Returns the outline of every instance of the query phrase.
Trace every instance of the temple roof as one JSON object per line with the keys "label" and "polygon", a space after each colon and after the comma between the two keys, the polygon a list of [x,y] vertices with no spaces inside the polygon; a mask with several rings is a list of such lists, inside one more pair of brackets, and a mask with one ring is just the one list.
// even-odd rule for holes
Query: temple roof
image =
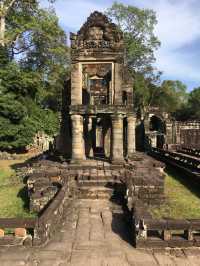
{"label": "temple roof", "polygon": [[123,35],[121,31],[119,31],[118,27],[108,19],[109,18],[100,12],[96,11],[89,16],[87,20],[78,32],[77,35],[84,40],[95,38],[93,39],[102,39],[110,41],[112,40],[115,41],[120,41],[123,37]]}
{"label": "temple roof", "polygon": [[71,32],[72,49],[78,49],[76,48],[83,49],[81,48],[92,49],[96,49],[100,48],[107,49],[122,49],[123,45],[123,34],[115,24],[110,21],[108,17],[101,13],[97,11],[95,11],[88,17],[86,22],[83,25],[76,35],[72,33]]}

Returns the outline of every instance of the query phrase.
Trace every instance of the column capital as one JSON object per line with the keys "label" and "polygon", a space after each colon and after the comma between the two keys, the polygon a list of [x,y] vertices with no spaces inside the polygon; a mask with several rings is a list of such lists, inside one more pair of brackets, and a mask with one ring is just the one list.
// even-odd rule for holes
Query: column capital
{"label": "column capital", "polygon": [[78,114],[72,114],[71,116],[71,120],[75,122],[76,121],[81,121],[82,123],[83,119],[83,116]]}
{"label": "column capital", "polygon": [[137,119],[135,115],[133,114],[128,114],[127,117],[127,121],[130,122],[136,122]]}
{"label": "column capital", "polygon": [[111,120],[114,121],[119,121],[124,118],[124,115],[122,114],[112,114],[111,116]]}

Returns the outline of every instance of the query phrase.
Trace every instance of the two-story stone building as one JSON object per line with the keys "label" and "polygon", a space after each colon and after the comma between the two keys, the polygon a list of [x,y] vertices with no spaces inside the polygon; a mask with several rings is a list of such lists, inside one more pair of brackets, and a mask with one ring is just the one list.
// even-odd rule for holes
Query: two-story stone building
{"label": "two-story stone building", "polygon": [[60,142],[60,150],[71,158],[71,162],[78,163],[89,158],[98,157],[110,159],[113,162],[118,163],[123,162],[125,157],[131,157],[135,151],[135,128],[136,118],[133,109],[133,81],[128,69],[125,64],[124,59],[124,46],[123,35],[116,25],[110,22],[106,16],[98,12],[93,12],[76,35],[71,33],[71,79],[68,83],[68,87],[64,94],[64,109],[62,131]]}

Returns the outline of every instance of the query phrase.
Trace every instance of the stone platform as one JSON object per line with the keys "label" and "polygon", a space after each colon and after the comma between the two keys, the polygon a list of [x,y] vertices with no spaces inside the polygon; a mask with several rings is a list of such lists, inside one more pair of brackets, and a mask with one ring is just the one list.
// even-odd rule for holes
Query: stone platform
{"label": "stone platform", "polygon": [[0,249],[0,266],[7,266],[70,266],[137,266],[176,265],[181,265],[195,266],[199,265],[200,253],[200,249],[188,249],[158,250],[136,250],[132,245],[132,236],[124,219],[122,210],[120,205],[114,203],[107,200],[89,200],[77,199],[74,203],[71,213],[66,213],[66,218],[61,231],[57,233],[55,237],[45,246],[38,248],[12,247],[5,247]]}

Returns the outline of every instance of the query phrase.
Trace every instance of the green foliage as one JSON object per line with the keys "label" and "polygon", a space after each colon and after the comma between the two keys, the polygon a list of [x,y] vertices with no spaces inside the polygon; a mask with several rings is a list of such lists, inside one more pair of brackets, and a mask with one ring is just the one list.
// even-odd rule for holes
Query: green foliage
{"label": "green foliage", "polygon": [[155,61],[155,57],[154,53],[160,45],[159,39],[155,36],[154,31],[155,26],[157,23],[155,12],[149,9],[141,9],[134,6],[128,5],[124,5],[120,3],[115,2],[112,7],[108,9],[106,13],[119,27],[119,29],[123,31],[126,51],[126,62],[129,67],[132,71],[134,78],[133,91],[134,89],[134,104],[136,109],[140,114],[140,115],[144,116],[149,107],[153,104],[153,100],[158,91],[156,84],[159,80],[161,73],[154,70],[153,64]]}
{"label": "green foliage", "polygon": [[193,119],[200,120],[200,87],[196,88],[192,91],[191,92],[189,95],[188,103],[188,107],[190,114],[190,119]]}
{"label": "green foliage", "polygon": [[133,68],[137,72],[148,73],[152,73],[152,64],[155,60],[154,51],[159,47],[160,43],[154,33],[154,28],[157,22],[155,12],[149,9],[141,9],[134,6],[128,5],[124,5],[120,3],[114,2],[111,8],[108,9],[106,13],[112,19],[118,24],[119,28],[123,31],[125,40],[126,50],[127,55],[126,58],[128,65]]}
{"label": "green foliage", "polygon": [[129,67],[132,71],[134,78],[133,91],[134,89],[134,105],[141,117],[145,116],[151,106],[155,106],[159,107],[161,111],[169,112],[177,118],[199,118],[199,105],[198,99],[200,98],[198,92],[195,92],[189,96],[189,106],[187,105],[188,97],[185,85],[179,81],[166,80],[160,85],[159,83],[161,72],[156,72],[153,67],[155,60],[154,51],[159,48],[160,43],[154,33],[154,29],[157,22],[155,12],[149,9],[141,9],[134,6],[121,4],[121,3],[114,2],[111,8],[108,9],[106,13],[119,27],[119,29],[123,31],[124,35],[126,51],[126,60]]}
{"label": "green foliage", "polygon": [[182,106],[182,108],[176,112],[175,117],[179,120],[185,121],[186,120],[200,120],[200,87],[198,88],[196,88],[190,92],[188,96],[188,100],[186,104]]}
{"label": "green foliage", "polygon": [[25,122],[26,126],[32,128],[35,132],[42,131],[51,136],[58,132],[59,128],[59,124],[58,113],[55,112],[50,109],[44,109],[39,106],[32,101],[30,100],[29,100],[25,103],[27,106],[27,111],[28,109],[26,120],[25,118]]}
{"label": "green foliage", "polygon": [[[16,0],[13,3],[5,14],[6,21],[4,46],[0,46],[0,62],[1,66],[0,71],[0,149],[12,150],[13,149],[22,149],[33,141],[33,136],[39,131],[43,131],[51,136],[57,133],[59,128],[59,124],[58,113],[61,108],[61,98],[63,86],[66,78],[69,72],[69,49],[67,46],[67,39],[65,34],[58,24],[58,20],[53,9],[49,10],[44,10],[39,7],[39,1],[31,0],[20,1]],[[3,7],[6,8],[6,1]]]}
{"label": "green foliage", "polygon": [[168,218],[173,219],[187,219],[189,218],[198,219],[200,215],[200,195],[198,186],[196,184],[192,183],[191,179],[186,176],[175,171],[174,169],[169,168],[166,170],[165,189],[165,194],[167,201],[159,207],[151,207],[150,210],[152,216],[156,219]]}
{"label": "green foliage", "polygon": [[38,73],[34,71],[28,71],[21,68],[18,64],[14,62],[10,62],[4,66],[0,69],[0,89],[6,92],[13,93],[19,100],[21,96],[22,97],[29,96],[33,99],[36,97],[37,89],[42,85],[39,73]]}
{"label": "green foliage", "polygon": [[158,97],[155,98],[154,104],[160,107],[161,110],[166,112],[173,113],[181,109],[187,102],[188,95],[187,92],[187,88],[181,81],[175,80],[177,81],[169,80],[164,80],[159,89],[159,92]]}
{"label": "green foliage", "polygon": [[27,190],[25,186],[24,187],[23,179],[16,175],[15,169],[14,171],[13,168],[13,164],[20,163],[24,163],[27,158],[25,156],[24,159],[19,160],[15,161],[10,160],[6,161],[7,160],[2,160],[0,163],[0,217],[3,218],[12,218],[19,217],[21,218],[36,217],[36,214],[32,213],[29,212],[28,208],[29,200]]}
{"label": "green foliage", "polygon": [[[55,134],[58,130],[58,119],[57,114],[50,110],[44,110],[42,109],[32,101],[28,100],[24,104],[17,101],[12,101],[10,105],[6,106],[7,102],[6,96],[4,98],[5,102],[1,98],[0,107],[0,148],[3,149],[9,150],[15,149],[22,148],[26,146],[31,143],[36,132],[43,131],[48,134],[51,135]],[[4,108],[3,110],[2,105]],[[6,110],[6,112],[3,111]]]}
{"label": "green foliage", "polygon": [[[187,106],[188,98],[187,87],[181,82],[177,80],[175,81],[171,80],[167,80],[163,81],[161,85],[156,84],[155,79],[152,83],[152,79],[146,78],[141,74],[136,73],[135,77],[134,88],[134,105],[142,112],[144,116],[147,110],[152,106],[159,107],[160,111],[171,113],[173,115],[177,118],[183,116],[183,113],[187,112]],[[159,75],[157,78],[159,81]]]}
{"label": "green foliage", "polygon": [[155,75],[151,77],[145,78],[143,74],[141,73],[135,73],[134,78],[133,90],[134,94],[134,105],[137,111],[144,117],[150,106],[155,106],[155,100],[158,96],[160,93],[159,86],[155,84],[159,83],[158,82],[160,77],[160,73],[159,72],[157,76]]}
{"label": "green foliage", "polygon": [[[39,131],[43,131],[49,135],[54,135],[57,131],[58,133],[59,125],[58,115],[52,111],[47,109],[47,110],[43,109],[37,105],[32,100],[28,99],[23,99],[24,102],[21,103],[16,101],[12,101],[12,109],[10,106],[6,109],[6,96],[4,102],[0,102],[0,148],[3,149],[10,150],[14,149],[23,148],[29,144],[32,143],[34,135]],[[1,112],[2,105],[5,105],[6,113]]]}

